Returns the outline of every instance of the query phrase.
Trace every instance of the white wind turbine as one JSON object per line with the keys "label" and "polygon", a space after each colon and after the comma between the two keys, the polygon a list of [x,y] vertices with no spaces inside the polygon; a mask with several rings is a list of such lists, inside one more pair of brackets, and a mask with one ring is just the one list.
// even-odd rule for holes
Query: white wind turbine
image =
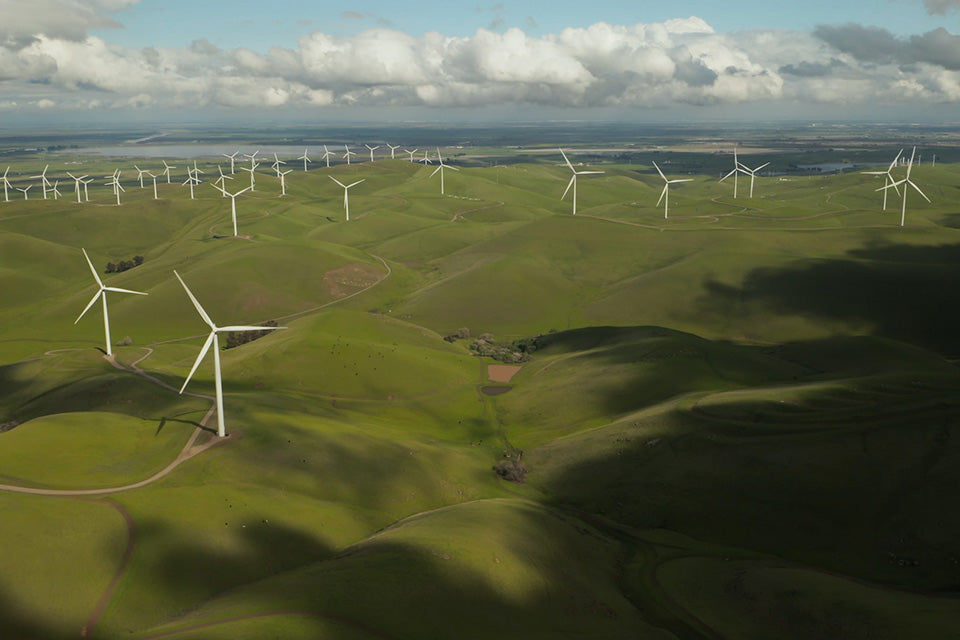
{"label": "white wind turbine", "polygon": [[428,153],[425,149],[423,158],[418,162],[422,162],[425,166],[432,163],[428,156]]}
{"label": "white wind turbine", "polygon": [[438,147],[437,149],[439,166],[431,173],[430,177],[433,177],[436,173],[440,172],[441,184],[441,195],[445,195],[444,184],[444,175],[443,171],[445,167],[455,171],[459,171],[459,169],[453,166],[447,165],[444,163]]}
{"label": "white wind turbine", "polygon": [[734,169],[718,181],[722,182],[732,175],[734,178],[734,188],[733,197],[737,199],[738,181],[738,174],[742,173],[746,174],[750,173],[744,169],[746,168],[738,161],[736,146],[734,149],[734,161],[735,159]]}
{"label": "white wind turbine", "polygon": [[902,203],[901,228],[905,223],[905,214],[908,186],[913,187],[928,203],[932,201],[923,193],[917,185],[910,180],[910,176],[913,164],[916,147],[914,147],[909,161],[907,165],[906,175],[904,179],[885,186],[882,189],[896,188],[898,186],[903,185]]}
{"label": "white wind turbine", "polygon": [[230,172],[232,176],[235,172],[235,160],[236,156],[240,153],[239,150],[231,154],[224,154],[226,153],[220,154],[225,157],[230,159]]}
{"label": "white wind turbine", "polygon": [[140,188],[143,189],[144,187],[143,176],[149,172],[145,170],[140,169],[137,165],[134,165],[135,169],[138,173],[137,180],[138,178]]}
{"label": "white wind turbine", "polygon": [[346,144],[344,145],[346,152],[343,157],[345,158],[347,162],[345,162],[349,165],[351,164],[350,160],[350,156],[352,155],[356,155],[356,153],[349,150],[349,149]]}
{"label": "white wind turbine", "polygon": [[573,203],[572,214],[576,216],[577,190],[577,179],[579,175],[601,174],[605,172],[601,171],[577,171],[566,156],[562,149],[559,149],[568,167],[569,167],[573,174],[569,183],[561,198],[563,200],[572,187],[573,191]]}
{"label": "white wind turbine", "polygon": [[29,189],[31,189],[33,185],[29,185],[25,188],[15,187],[16,190],[21,191],[24,195],[25,200],[29,200],[28,193]]}
{"label": "white wind turbine", "polygon": [[178,167],[169,165],[165,160],[161,160],[164,166],[164,171],[160,174],[166,176],[167,182],[169,184],[171,183],[171,179],[170,170]]}
{"label": "white wind turbine", "polygon": [[270,331],[286,328],[284,327],[258,326],[237,326],[217,327],[176,271],[173,271],[184,288],[190,299],[201,317],[211,330],[192,368],[180,390],[181,395],[211,346],[213,346],[214,356],[214,366],[218,428],[218,437],[226,436],[224,417],[221,369],[219,351],[220,351],[218,333],[225,332]]}
{"label": "white wind turbine", "polygon": [[75,181],[75,191],[78,203],[81,203],[80,185],[84,180],[87,176],[86,175],[78,177],[74,176],[70,172],[66,172],[68,176]]}
{"label": "white wind turbine", "polygon": [[145,293],[126,289],[105,286],[100,278],[84,248],[82,250],[84,255],[99,288],[96,293],[75,321],[75,325],[96,302],[98,298],[102,298],[102,303],[104,319],[104,326],[106,346],[106,354],[111,357],[112,351],[106,292],[128,293],[140,295],[149,295]]}
{"label": "white wind turbine", "polygon": [[120,183],[119,179],[120,177],[120,171],[121,170],[117,169],[112,176],[108,176],[111,180],[105,184],[108,186],[112,186],[115,194],[118,207],[120,204],[120,193],[125,191],[125,190]]}
{"label": "white wind turbine", "polygon": [[395,151],[401,147],[399,145],[395,146],[388,144],[386,145],[390,150],[391,156],[390,154],[391,159],[395,159]]}
{"label": "white wind turbine", "polygon": [[236,193],[231,194],[224,189],[213,185],[227,197],[231,197],[233,232],[234,237],[238,236],[237,222],[236,201],[236,197],[247,191],[252,189],[252,187],[248,187],[241,190]]}
{"label": "white wind turbine", "polygon": [[9,203],[8,189],[12,186],[8,179],[9,165],[5,170],[0,180],[2,180],[4,189],[4,201]]}
{"label": "white wind turbine", "polygon": [[671,180],[667,179],[657,164],[654,161],[653,164],[660,176],[664,181],[664,186],[657,204],[659,207],[660,201],[664,201],[665,211],[664,217],[668,219],[669,199],[669,188],[671,184],[691,181],[694,179],[677,179]]}
{"label": "white wind turbine", "polygon": [[35,179],[37,178],[41,179],[41,183],[43,191],[43,198],[47,200],[48,188],[52,185],[46,177],[46,173],[50,165],[46,165],[45,168],[41,174],[36,176],[30,176],[31,179]]}
{"label": "white wind turbine", "polygon": [[279,172],[279,176],[281,184],[281,189],[282,191],[281,196],[285,196],[286,194],[285,180],[285,176],[293,171],[293,168],[284,172]]}
{"label": "white wind turbine", "polygon": [[277,176],[279,178],[281,173],[280,169],[280,165],[284,165],[287,164],[283,161],[280,161],[276,152],[274,153],[275,162],[270,166],[274,169]]}
{"label": "white wind turbine", "polygon": [[325,161],[327,169],[330,167],[330,159],[334,154],[330,151],[324,143],[324,153],[321,159]]}
{"label": "white wind turbine", "polygon": [[59,182],[59,180],[55,180],[55,181],[51,189],[53,194],[54,200],[58,200],[62,195],[58,188]]}
{"label": "white wind turbine", "polygon": [[409,162],[413,163],[416,162],[414,155],[418,150],[419,149],[410,150],[406,150],[405,148],[404,152],[409,154]]}
{"label": "white wind turbine", "polygon": [[380,146],[379,145],[371,147],[370,145],[365,144],[364,146],[368,148],[370,156],[370,161],[373,162],[374,160],[374,153],[373,155],[374,150],[380,148]]}
{"label": "white wind turbine", "polygon": [[188,168],[188,177],[186,181],[181,185],[189,185],[190,190],[190,194],[191,200],[195,200],[194,186],[202,183],[198,176],[199,170],[195,169],[197,168],[192,169]]}
{"label": "white wind turbine", "polygon": [[89,203],[88,185],[95,180],[92,178],[85,180],[81,178],[82,183],[84,188],[84,201]]}
{"label": "white wind turbine", "polygon": [[[219,181],[221,189],[225,189],[225,180],[228,179],[233,180],[232,176],[224,174],[219,164],[218,166],[219,176],[213,183],[215,187]],[[227,197],[225,194],[221,197]]]}
{"label": "white wind turbine", "polygon": [[260,163],[254,163],[250,168],[244,167],[239,168],[250,173],[250,185],[249,189],[255,192],[255,171],[259,164]]}
{"label": "white wind turbine", "polygon": [[[890,164],[887,170],[883,171],[874,171],[860,172],[869,175],[881,175],[885,176],[883,194],[884,194],[883,203],[883,210],[887,210],[887,201],[888,191],[886,187],[890,186],[895,180],[892,175],[892,171],[896,166],[903,152],[902,148],[895,158]],[[899,188],[894,187],[899,196]]]}
{"label": "white wind turbine", "polygon": [[740,165],[744,173],[745,173],[751,176],[749,197],[752,198],[754,189],[754,181],[756,173],[770,164],[769,162],[768,162],[753,169],[751,169],[744,164],[740,163]]}
{"label": "white wind turbine", "polygon": [[[148,171],[146,174],[152,179],[153,183],[153,188],[154,200],[158,199],[157,176]],[[188,172],[189,175],[189,169]]]}
{"label": "white wind turbine", "polygon": [[311,161],[307,154],[307,148],[305,148],[303,155],[295,159],[303,161],[303,169],[305,173],[307,170],[307,164]]}
{"label": "white wind turbine", "polygon": [[346,220],[349,221],[350,220],[349,209],[349,202],[348,195],[349,189],[364,181],[366,179],[362,179],[349,185],[345,185],[338,180],[332,176],[327,176],[339,185],[344,188],[344,204],[346,216]]}

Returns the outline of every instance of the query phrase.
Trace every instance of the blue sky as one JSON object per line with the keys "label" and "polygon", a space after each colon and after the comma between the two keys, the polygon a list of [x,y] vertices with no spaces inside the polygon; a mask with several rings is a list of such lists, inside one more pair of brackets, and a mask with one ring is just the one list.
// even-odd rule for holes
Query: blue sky
{"label": "blue sky", "polygon": [[856,23],[884,28],[897,35],[920,34],[943,26],[955,33],[960,32],[960,12],[931,15],[918,0],[881,0],[845,2],[834,0],[806,0],[794,2],[745,0],[726,2],[704,0],[654,3],[618,0],[591,0],[587,2],[563,2],[540,0],[509,2],[370,1],[362,2],[265,2],[261,0],[142,0],[136,5],[113,14],[123,28],[94,30],[99,37],[128,46],[185,46],[202,37],[223,48],[246,47],[263,51],[272,46],[293,46],[300,37],[316,30],[345,36],[370,28],[386,26],[417,36],[433,30],[452,36],[469,36],[480,28],[499,30],[515,26],[534,36],[558,32],[567,27],[586,27],[597,22],[626,25],[659,22],[674,18],[699,17],[721,32],[764,28],[810,30],[821,24]]}
{"label": "blue sky", "polygon": [[960,0],[876,0],[869,2],[806,0],[787,2],[679,0],[659,3],[617,0],[480,3],[369,0],[356,3],[243,0],[0,0],[0,123],[28,119],[181,120],[201,114],[239,118],[417,119],[516,118],[668,120],[755,119],[890,119],[928,121],[960,121]]}

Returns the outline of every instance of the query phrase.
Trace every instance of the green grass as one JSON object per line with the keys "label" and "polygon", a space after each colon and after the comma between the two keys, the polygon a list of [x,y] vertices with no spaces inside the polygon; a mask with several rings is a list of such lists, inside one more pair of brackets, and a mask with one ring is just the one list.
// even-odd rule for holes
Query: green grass
{"label": "green grass", "polygon": [[[554,149],[530,162],[447,173],[445,198],[432,168],[397,160],[290,173],[286,198],[266,168],[237,203],[241,238],[233,238],[228,201],[203,184],[191,202],[184,187],[160,184],[160,201],[131,182],[120,208],[103,185],[93,185],[90,205],[67,200],[0,203],[0,424],[19,425],[0,434],[0,477],[5,483],[84,489],[136,482],[170,463],[210,406],[208,398],[177,394],[208,331],[172,272],[177,270],[218,325],[277,321],[288,328],[222,353],[227,441],[196,456],[156,483],[108,498],[128,511],[138,531],[129,564],[96,630],[99,637],[303,637],[732,638],[821,637],[941,638],[960,628],[953,612],[960,526],[953,499],[958,481],[956,330],[960,223],[951,198],[960,184],[956,164],[924,169],[922,186],[935,203],[911,202],[905,229],[894,210],[882,214],[874,183],[859,174],[758,179],[753,200],[716,180],[728,157],[689,153],[659,156],[668,175],[703,172],[671,191],[670,219],[656,203],[662,185],[649,164],[602,163],[603,174],[580,180],[576,218],[561,196],[570,174]],[[0,636],[74,637],[121,559],[127,540],[120,515],[103,503],[3,493],[0,562]],[[536,350],[501,396],[484,395],[489,360],[471,355],[470,340],[443,340],[463,327],[504,341],[539,336]],[[148,292],[147,297],[110,294],[110,320],[119,368],[104,360],[101,308],[73,323],[96,289],[79,248],[86,248],[106,285]],[[50,169],[104,175],[127,161],[85,158],[76,166],[60,158]],[[189,383],[189,394],[214,394],[210,354]],[[518,458],[527,471],[524,485],[502,480],[493,466]],[[140,254],[146,261],[124,274],[103,274],[103,265]],[[353,181],[350,222],[343,220],[342,190],[327,177]],[[25,156],[12,162],[18,184],[45,159]],[[130,372],[135,362],[152,380]]]}

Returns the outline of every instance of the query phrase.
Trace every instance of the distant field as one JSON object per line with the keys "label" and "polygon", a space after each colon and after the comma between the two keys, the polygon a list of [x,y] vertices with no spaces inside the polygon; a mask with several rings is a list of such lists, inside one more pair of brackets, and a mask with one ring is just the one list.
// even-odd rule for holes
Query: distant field
{"label": "distant field", "polygon": [[[960,160],[950,132],[849,127],[833,131],[672,128],[645,131],[599,125],[577,135],[560,126],[513,130],[284,129],[275,149],[312,151],[309,170],[288,156],[287,196],[281,198],[269,143],[262,145],[255,190],[237,197],[238,236],[233,236],[230,202],[209,185],[230,162],[218,154],[255,149],[264,137],[172,131],[137,158],[137,131],[67,137],[55,151],[52,137],[0,140],[12,187],[34,186],[0,204],[0,549],[0,636],[14,638],[170,638],[448,638],[948,638],[960,634],[960,514],[953,505],[960,480],[960,337]],[[178,393],[209,331],[172,272],[177,270],[218,326],[276,323],[287,328],[221,352],[227,440],[210,448],[215,374],[209,354],[182,396]],[[859,173],[887,164],[917,139],[924,159],[910,173],[932,203],[911,191],[902,227],[898,195],[881,211],[883,178]],[[105,285],[150,294],[107,293],[115,359],[104,358],[102,306],[75,320],[97,289],[80,249],[85,248]],[[450,162],[442,197],[436,166],[367,155],[361,144],[391,141]],[[157,169],[163,159],[176,166],[171,183],[140,188],[133,165]],[[747,166],[772,163],[754,179],[718,180],[733,167],[733,144]],[[363,148],[353,164],[320,162],[323,144]],[[198,149],[197,167],[205,172],[191,201],[182,153]],[[604,171],[578,178],[575,217],[560,146],[579,170]],[[45,198],[36,176],[47,165],[61,196]],[[674,183],[666,217],[654,160]],[[68,172],[97,178],[79,204]],[[101,177],[121,168],[121,206]],[[344,219],[343,192],[329,177],[351,181],[349,222]],[[119,273],[105,268],[136,256],[143,264]],[[238,169],[227,188],[244,189],[251,177]],[[111,157],[82,151],[93,145],[119,148]],[[138,486],[176,460],[168,474]]]}

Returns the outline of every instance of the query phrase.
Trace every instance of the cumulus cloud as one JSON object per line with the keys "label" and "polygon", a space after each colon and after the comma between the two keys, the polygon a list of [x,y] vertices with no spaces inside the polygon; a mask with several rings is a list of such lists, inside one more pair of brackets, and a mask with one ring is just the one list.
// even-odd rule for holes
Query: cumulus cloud
{"label": "cumulus cloud", "polygon": [[[479,107],[509,105],[632,109],[681,105],[724,105],[782,100],[839,104],[885,100],[956,101],[960,84],[960,38],[943,29],[903,39],[885,30],[852,24],[821,26],[811,33],[788,30],[761,30],[722,34],[698,17],[629,25],[598,24],[537,36],[517,27],[503,31],[480,29],[470,37],[454,37],[431,31],[417,38],[390,28],[376,28],[343,37],[316,31],[301,38],[294,46],[258,51],[242,48],[224,50],[201,38],[182,48],[124,48],[87,34],[88,29],[109,23],[108,10],[130,5],[134,0],[37,0],[87,17],[71,30],[58,18],[0,26],[0,87],[4,109],[35,108],[41,98],[56,103],[58,108],[155,108],[202,107],[263,108],[327,106]],[[342,18],[377,21],[374,15],[346,12]],[[494,14],[501,9],[495,5],[480,10]]]}
{"label": "cumulus cloud", "polygon": [[0,0],[0,45],[10,48],[25,46],[41,35],[53,38],[72,40],[84,39],[90,29],[117,27],[122,26],[109,16],[108,12],[118,11],[138,3],[140,0],[31,0],[27,6],[20,0]]}

